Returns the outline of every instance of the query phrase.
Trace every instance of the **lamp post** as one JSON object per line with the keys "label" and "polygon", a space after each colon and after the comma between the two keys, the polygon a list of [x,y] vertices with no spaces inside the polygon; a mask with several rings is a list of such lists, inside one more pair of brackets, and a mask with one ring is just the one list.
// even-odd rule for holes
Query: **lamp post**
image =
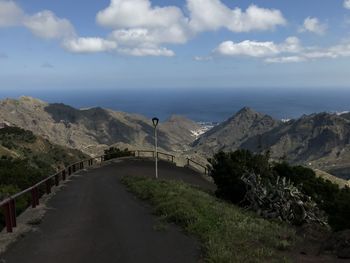
{"label": "lamp post", "polygon": [[155,145],[155,176],[157,180],[158,178],[158,156],[157,152],[158,148],[157,141],[157,126],[159,122],[159,119],[155,117],[152,120],[154,128]]}

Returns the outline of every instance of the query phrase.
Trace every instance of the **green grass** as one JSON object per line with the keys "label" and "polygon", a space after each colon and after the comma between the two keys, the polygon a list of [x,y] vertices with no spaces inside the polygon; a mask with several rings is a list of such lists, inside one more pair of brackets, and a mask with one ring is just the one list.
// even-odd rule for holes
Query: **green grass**
{"label": "green grass", "polygon": [[203,255],[206,262],[218,262],[222,263],[229,262],[243,262],[247,263],[254,262],[291,262],[285,256],[288,250],[292,248],[296,240],[296,235],[294,229],[286,225],[262,219],[252,213],[244,211],[240,208],[228,203],[219,200],[210,194],[190,186],[184,183],[172,181],[157,181],[152,179],[135,177],[124,177],[123,182],[130,191],[136,194],[139,198],[149,201],[154,207],[155,213],[169,222],[173,222],[181,226],[189,233],[197,237],[201,242],[203,251]]}

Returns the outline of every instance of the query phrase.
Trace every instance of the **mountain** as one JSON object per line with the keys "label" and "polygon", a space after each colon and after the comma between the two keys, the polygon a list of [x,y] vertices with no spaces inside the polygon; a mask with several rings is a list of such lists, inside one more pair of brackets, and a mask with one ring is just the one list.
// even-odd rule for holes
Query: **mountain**
{"label": "mountain", "polygon": [[183,150],[187,150],[191,148],[190,145],[197,137],[197,133],[202,129],[202,126],[195,122],[183,116],[177,115],[173,115],[168,119],[159,125],[160,129],[165,131],[169,134],[171,134],[170,138],[173,145],[176,145],[176,148],[182,148],[187,147]]}
{"label": "mountain", "polygon": [[[35,135],[30,131],[15,127],[7,127],[0,129],[0,158],[2,161],[9,160],[21,160],[30,166],[40,170],[41,168],[46,176],[58,169],[83,159],[86,159],[88,156],[77,150],[54,144],[43,138]],[[1,171],[7,167],[1,167]]]}
{"label": "mountain", "polygon": [[[8,122],[15,126],[24,128],[44,137],[57,144],[81,150],[86,153],[95,154],[101,153],[103,149],[110,145],[133,148],[149,148],[153,147],[154,141],[154,129],[151,120],[143,116],[136,114],[132,114],[104,109],[99,107],[79,110],[64,104],[49,104],[40,100],[29,97],[22,97],[17,100],[11,99],[7,99],[0,102],[0,122]],[[159,125],[158,135],[160,148],[169,151],[180,151],[188,148],[187,144],[192,143],[195,138],[191,129],[197,129],[198,127],[196,123],[184,118],[174,117]]]}
{"label": "mountain", "polygon": [[343,178],[350,179],[350,119],[345,116],[329,113],[322,113],[309,115],[305,115],[298,119],[285,122],[277,121],[270,117],[264,114],[258,113],[248,108],[244,108],[231,118],[201,136],[193,145],[196,151],[209,155],[219,150],[230,151],[241,148],[250,150],[254,152],[264,152],[269,150],[272,158],[276,160],[285,160],[294,164],[305,164],[311,167],[321,169]]}
{"label": "mountain", "polygon": [[238,112],[232,117],[203,134],[200,138],[193,143],[193,147],[198,151],[211,155],[221,150],[224,151],[232,151],[242,147],[240,146],[250,138],[267,132],[280,125],[280,121],[275,120],[271,117],[267,115],[259,113],[250,108],[246,107]]}

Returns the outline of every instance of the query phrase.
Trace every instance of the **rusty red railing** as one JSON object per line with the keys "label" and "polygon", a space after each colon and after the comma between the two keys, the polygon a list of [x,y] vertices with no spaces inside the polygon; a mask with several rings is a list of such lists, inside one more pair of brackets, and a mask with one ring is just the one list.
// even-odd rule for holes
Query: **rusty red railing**
{"label": "rusty red railing", "polygon": [[[13,228],[17,227],[16,217],[17,219],[16,210],[16,199],[29,193],[31,197],[31,207],[34,208],[38,206],[39,204],[40,193],[41,187],[45,187],[44,191],[48,194],[50,194],[53,186],[59,186],[59,182],[67,180],[67,175],[69,176],[76,172],[76,171],[84,169],[87,165],[89,167],[93,165],[96,158],[92,158],[77,162],[67,167],[55,174],[50,176],[30,187],[16,194],[6,198],[0,202],[0,206],[3,209],[6,228],[9,233],[13,232]],[[102,157],[97,157],[98,158]]]}
{"label": "rusty red railing", "polygon": [[[90,167],[94,165],[94,163],[100,163],[104,162],[109,155],[109,154],[95,157],[77,162],[66,167],[62,170],[57,173],[46,178],[32,186],[16,194],[6,198],[0,202],[0,207],[3,209],[6,229],[9,233],[13,232],[13,228],[17,227],[17,223],[16,204],[16,199],[30,193],[31,207],[36,208],[39,204],[40,194],[40,190],[47,194],[50,194],[53,186],[59,186],[60,181],[65,181],[70,176],[76,172],[85,168],[86,167]],[[131,151],[131,155],[141,158],[148,157],[155,158],[155,151],[138,150],[136,151]],[[205,166],[188,158],[187,159],[187,166],[195,169],[199,172],[198,167],[204,169],[204,174],[208,174],[209,169]],[[175,156],[173,155],[161,152],[157,152],[157,158],[174,163],[175,161]],[[142,154],[148,154],[151,153],[151,156],[142,156]],[[192,165],[196,165],[197,167],[195,167]]]}

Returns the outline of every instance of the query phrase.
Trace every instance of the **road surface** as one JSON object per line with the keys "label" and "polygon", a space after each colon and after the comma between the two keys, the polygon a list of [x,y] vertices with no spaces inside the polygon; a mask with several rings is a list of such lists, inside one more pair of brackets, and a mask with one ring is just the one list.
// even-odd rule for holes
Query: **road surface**
{"label": "road surface", "polygon": [[[152,161],[131,159],[129,160],[116,160],[105,164],[100,168],[79,172],[81,176],[73,177],[65,189],[57,193],[48,203],[48,210],[37,230],[29,233],[9,248],[0,258],[0,262],[13,263],[94,263],[115,262],[126,263],[149,262],[175,263],[198,262],[200,258],[200,249],[198,241],[182,232],[180,228],[171,224],[163,230],[157,229],[158,219],[151,213],[152,209],[148,205],[140,201],[130,193],[126,189],[119,181],[124,176],[154,176],[154,165]],[[213,189],[213,185],[202,179],[200,175],[188,169],[180,168],[165,162],[159,162],[159,178],[182,180],[206,189]]]}

